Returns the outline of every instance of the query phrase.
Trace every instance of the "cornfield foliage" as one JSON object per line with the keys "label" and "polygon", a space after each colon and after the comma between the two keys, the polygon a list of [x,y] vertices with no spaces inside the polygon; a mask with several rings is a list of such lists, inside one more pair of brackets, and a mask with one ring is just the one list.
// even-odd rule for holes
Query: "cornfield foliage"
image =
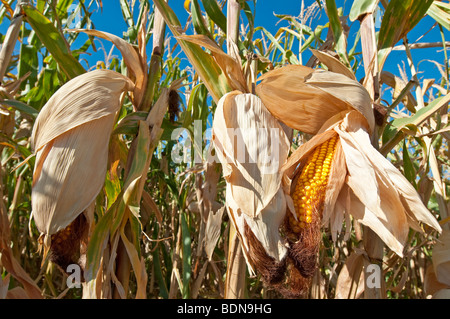
{"label": "cornfield foliage", "polygon": [[[376,237],[379,232],[347,214],[339,224],[321,228],[320,248],[315,256],[318,266],[308,287],[307,298],[380,298],[403,299],[450,298],[449,140],[450,64],[447,50],[450,46],[450,2],[442,0],[364,0],[345,1],[325,0],[298,0],[299,15],[277,14],[277,26],[256,25],[256,0],[119,1],[126,29],[121,37],[95,28],[94,12],[110,5],[110,1],[94,0],[1,0],[0,99],[0,298],[165,298],[284,298],[285,294],[265,283],[259,270],[248,268],[241,247],[239,229],[230,221],[228,190],[230,181],[219,161],[210,160],[215,155],[211,134],[215,114],[233,103],[220,99],[235,90],[259,95],[274,118],[267,119],[267,123],[280,122],[289,137],[286,152],[291,154],[316,136],[319,127],[312,128],[317,118],[305,119],[298,128],[290,127],[290,95],[270,103],[258,79],[268,84],[268,72],[283,66],[301,65],[335,72],[352,81],[350,86],[365,87],[375,114],[371,144],[402,173],[443,230],[439,232],[430,223],[408,228],[401,247]],[[61,230],[83,215],[88,222],[88,239],[82,245],[83,286],[68,287],[69,273],[50,259],[49,240],[56,243]],[[71,149],[82,149],[83,162],[73,163],[73,172],[65,174],[59,163]],[[55,162],[51,168],[71,181],[43,179],[50,159]],[[327,81],[329,91],[350,103],[358,97],[348,97]],[[387,183],[378,192],[385,209],[391,189]],[[370,287],[370,269],[380,269],[378,287]],[[35,189],[56,194],[49,203],[42,200]],[[402,220],[414,225],[415,217],[402,209]],[[310,101],[327,110],[326,98]],[[189,18],[181,22],[175,12],[184,11]],[[268,181],[263,190],[277,192]],[[74,248],[63,245],[62,251]]]}

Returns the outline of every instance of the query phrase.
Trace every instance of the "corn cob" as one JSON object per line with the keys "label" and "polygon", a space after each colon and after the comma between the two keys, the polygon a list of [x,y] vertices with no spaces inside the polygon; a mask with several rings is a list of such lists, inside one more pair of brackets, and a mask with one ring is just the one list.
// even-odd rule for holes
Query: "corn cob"
{"label": "corn cob", "polygon": [[293,216],[289,216],[290,228],[295,233],[299,233],[313,222],[315,218],[320,218],[323,208],[326,187],[328,183],[328,179],[331,169],[332,161],[336,146],[337,137],[334,136],[314,149],[312,153],[309,155],[295,186],[294,191],[292,196],[296,212],[297,220]]}
{"label": "corn cob", "polygon": [[50,260],[54,263],[61,267],[64,272],[70,264],[78,264],[80,256],[80,247],[82,238],[87,226],[87,222],[84,214],[80,214],[74,221],[65,228],[51,235]]}

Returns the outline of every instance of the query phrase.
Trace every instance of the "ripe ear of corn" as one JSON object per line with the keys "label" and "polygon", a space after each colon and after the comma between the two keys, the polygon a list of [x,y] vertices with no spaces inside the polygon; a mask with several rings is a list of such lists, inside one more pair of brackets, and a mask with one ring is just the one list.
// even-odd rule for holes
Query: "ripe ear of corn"
{"label": "ripe ear of corn", "polygon": [[81,247],[74,242],[79,242],[81,234],[73,234],[77,229],[82,232],[83,227],[66,228],[94,202],[104,182],[107,165],[108,145],[116,114],[121,105],[121,94],[134,88],[131,80],[119,73],[107,70],[96,70],[79,76],[64,84],[49,100],[41,110],[36,120],[31,137],[31,143],[36,155],[36,163],[34,168],[31,200],[32,204],[32,213],[36,226],[41,233],[40,241],[44,246],[44,255],[50,247],[53,253],[52,259],[57,261],[63,267]]}
{"label": "ripe ear of corn", "polygon": [[313,220],[320,217],[322,213],[325,196],[325,192],[327,185],[331,169],[332,161],[336,147],[337,136],[334,136],[314,149],[308,157],[306,163],[297,179],[292,197],[293,199],[297,220],[293,215],[289,215],[289,223],[291,230],[295,233],[299,233],[313,222]]}

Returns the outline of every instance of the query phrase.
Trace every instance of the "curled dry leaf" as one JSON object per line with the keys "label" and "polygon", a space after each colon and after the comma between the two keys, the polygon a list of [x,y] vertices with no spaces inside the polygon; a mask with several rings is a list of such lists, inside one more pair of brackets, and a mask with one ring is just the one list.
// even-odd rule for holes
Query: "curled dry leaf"
{"label": "curled dry leaf", "polygon": [[[23,294],[21,294],[24,298],[37,299],[43,299],[42,292],[34,281],[22,267],[15,257],[11,247],[10,228],[9,221],[5,205],[4,205],[3,201],[0,201],[0,264],[4,270],[8,273],[4,278],[0,278],[0,299],[15,299],[13,295],[13,290],[20,288]],[[20,283],[22,284],[23,288],[18,287],[8,290],[11,275]],[[3,191],[0,187],[0,198],[3,198]]]}
{"label": "curled dry leaf", "polygon": [[[116,72],[105,70],[97,70],[78,76],[61,87],[49,100],[39,113],[34,126],[31,138],[32,147],[36,153],[36,162],[33,174],[32,203],[32,214],[44,240],[45,249],[49,248],[51,240],[50,236],[55,234],[54,249],[64,240],[79,240],[84,228],[84,224],[89,221],[90,216],[80,216],[93,202],[104,182],[108,155],[108,145],[116,114],[120,107],[120,97],[122,93],[133,89],[133,83],[126,77]],[[63,255],[67,250],[76,250],[76,247],[60,247]],[[70,224],[72,228],[63,231]],[[72,258],[71,254],[63,259]],[[62,260],[63,264],[71,260]]]}
{"label": "curled dry leaf", "polygon": [[351,79],[356,80],[354,73],[339,60],[333,56],[329,54],[324,51],[320,51],[311,49],[312,53],[318,58],[320,62],[327,66],[328,70],[332,72],[343,74]]}
{"label": "curled dry leaf", "polygon": [[[134,95],[133,100],[135,106],[138,107],[142,101],[147,81],[147,70],[145,45],[142,44],[142,39],[140,39],[139,47],[138,49],[128,42],[121,38],[113,34],[104,31],[85,29],[70,29],[71,32],[81,32],[107,40],[113,43],[121,53],[128,70],[129,77],[135,82],[133,91]],[[143,30],[142,27],[139,31],[139,37],[143,37]]]}

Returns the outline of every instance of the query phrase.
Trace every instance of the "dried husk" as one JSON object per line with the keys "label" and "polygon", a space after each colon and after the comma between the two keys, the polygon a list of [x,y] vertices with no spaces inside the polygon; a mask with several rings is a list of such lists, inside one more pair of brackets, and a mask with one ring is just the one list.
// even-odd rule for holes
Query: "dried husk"
{"label": "dried husk", "polygon": [[210,211],[207,222],[205,228],[205,240],[204,238],[205,252],[209,261],[213,260],[211,259],[218,240],[221,234],[221,229],[222,217],[225,210],[225,206],[223,206],[215,212]]}
{"label": "dried husk", "polygon": [[432,298],[435,299],[450,299],[450,289],[442,289],[435,293]]}
{"label": "dried husk", "polygon": [[289,65],[268,72],[258,79],[262,82],[256,86],[256,92],[271,113],[281,121],[290,127],[309,134],[316,134],[329,119],[342,112],[348,112],[354,109],[363,114],[371,131],[374,127],[374,118],[369,94],[365,88],[356,81],[342,74],[318,69],[316,70],[300,65]]}
{"label": "dried husk", "polygon": [[[213,141],[217,156],[222,164],[224,178],[227,182],[226,199],[228,213],[237,231],[243,247],[244,254],[251,272],[259,265],[264,265],[257,260],[271,260],[276,263],[282,260],[286,254],[286,249],[279,235],[279,227],[284,217],[286,204],[283,191],[281,189],[281,178],[280,169],[287,157],[289,149],[289,142],[283,130],[277,121],[266,109],[259,98],[252,94],[243,94],[237,90],[223,96],[219,102],[216,110],[213,125]],[[267,159],[275,160],[268,164]]]}
{"label": "dried husk", "polygon": [[363,271],[365,266],[367,262],[364,255],[364,251],[358,250],[353,251],[350,255],[346,260],[344,265],[338,276],[336,286],[335,299],[357,299],[361,296],[364,291],[364,280]]}
{"label": "dried husk", "polygon": [[283,188],[288,195],[294,187],[293,182],[304,161],[312,150],[334,135],[338,134],[339,140],[333,160],[332,169],[326,191],[322,222],[322,226],[329,226],[334,240],[341,230],[343,221],[350,214],[361,223],[369,227],[385,242],[388,247],[400,256],[403,256],[403,250],[410,227],[418,231],[423,231],[418,225],[424,223],[441,232],[439,224],[422,202],[416,190],[396,168],[371,145],[364,118],[359,112],[353,111],[346,114],[344,119],[317,135],[297,149],[290,157],[282,169],[284,173],[283,182]]}
{"label": "dried husk", "polygon": [[[371,97],[364,87],[341,70],[341,73],[319,70],[314,70],[301,66],[286,66],[269,72],[262,76],[256,91],[272,114],[290,127],[315,135],[312,139],[294,151],[282,169],[283,173],[283,188],[286,194],[289,210],[293,212],[292,201],[289,196],[293,189],[295,178],[302,168],[306,159],[313,149],[336,134],[339,138],[331,174],[327,188],[323,214],[322,225],[330,226],[334,240],[342,227],[342,222],[350,213],[363,224],[371,227],[393,251],[402,256],[404,244],[407,238],[409,227],[421,232],[419,221],[425,223],[437,230],[441,230],[440,226],[422,202],[417,192],[401,173],[371,145],[370,136],[375,126]],[[325,57],[328,64],[334,62]]]}
{"label": "dried husk", "polygon": [[441,283],[450,287],[450,230],[445,229],[434,246],[433,249],[433,253],[432,257],[434,272],[437,280]]}
{"label": "dried husk", "polygon": [[90,36],[95,36],[112,42],[118,49],[121,53],[127,68],[129,78],[133,79],[134,83],[133,92],[134,96],[133,96],[135,107],[139,106],[143,98],[147,80],[147,70],[145,45],[142,44],[142,38],[145,32],[142,27],[146,26],[144,20],[142,26],[139,32],[139,50],[136,50],[133,45],[121,38],[111,33],[92,29],[69,29],[70,32],[83,32]]}
{"label": "dried husk", "polygon": [[36,162],[33,177],[32,202],[32,213],[39,231],[45,235],[44,243],[49,244],[49,236],[65,228],[92,203],[103,185],[106,169],[108,155],[107,151],[109,140],[116,114],[120,107],[120,97],[122,93],[133,88],[132,82],[126,77],[116,72],[105,70],[97,70],[79,76],[68,82],[56,92],[42,109],[36,120],[31,139],[33,147],[36,153]]}
{"label": "dried husk", "polygon": [[439,291],[445,289],[449,289],[450,287],[450,286],[444,284],[438,281],[434,270],[434,265],[430,264],[427,268],[425,272],[424,285],[424,291],[426,295],[427,296],[431,296],[435,294]]}

